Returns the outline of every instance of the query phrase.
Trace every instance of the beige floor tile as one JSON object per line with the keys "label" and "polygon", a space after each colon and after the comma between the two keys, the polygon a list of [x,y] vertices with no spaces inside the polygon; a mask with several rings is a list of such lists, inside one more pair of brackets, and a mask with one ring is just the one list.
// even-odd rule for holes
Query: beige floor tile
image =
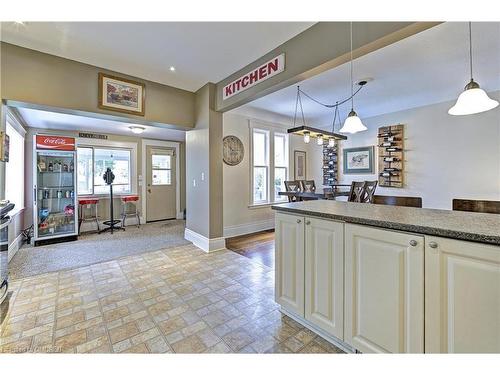
{"label": "beige floor tile", "polygon": [[87,341],[87,335],[85,330],[81,330],[59,338],[55,340],[54,345],[55,347],[59,348],[64,352],[68,350],[74,350],[77,346],[82,344]]}
{"label": "beige floor tile", "polygon": [[336,353],[341,351],[288,317],[282,316],[274,302],[274,272],[228,250],[206,255],[193,246],[187,245],[129,257],[77,269],[36,276],[11,283],[13,295],[9,313],[0,333],[0,352],[23,352],[27,351],[77,353],[170,353],[224,353],[229,352],[252,353],[285,353],[289,352]]}
{"label": "beige floor tile", "polygon": [[200,353],[208,349],[201,339],[196,335],[191,336],[183,339],[171,345],[175,353]]}
{"label": "beige floor tile", "polygon": [[130,322],[118,327],[111,329],[109,332],[111,340],[111,343],[114,344],[121,341],[131,337],[139,333],[139,330],[134,322]]}

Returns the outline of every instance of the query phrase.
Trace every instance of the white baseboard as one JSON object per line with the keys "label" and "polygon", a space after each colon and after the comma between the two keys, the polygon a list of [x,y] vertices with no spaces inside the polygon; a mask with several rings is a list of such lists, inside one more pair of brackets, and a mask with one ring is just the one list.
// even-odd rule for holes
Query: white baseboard
{"label": "white baseboard", "polygon": [[202,235],[187,228],[185,228],[185,233],[184,238],[192,243],[207,253],[225,249],[225,237],[214,238],[210,239]]}
{"label": "white baseboard", "polygon": [[257,222],[248,223],[230,226],[224,227],[223,232],[225,238],[234,237],[251,233],[254,233],[275,228],[275,221],[273,217],[273,219],[265,220]]}
{"label": "white baseboard", "polygon": [[177,213],[176,219],[180,220],[184,219],[184,212],[181,211]]}
{"label": "white baseboard", "polygon": [[323,338],[348,353],[356,353],[356,350],[349,345],[343,341],[337,338],[332,336],[321,329],[320,329],[313,325],[303,318],[295,314],[288,311],[282,307],[279,308],[281,312],[304,326]]}
{"label": "white baseboard", "polygon": [[9,245],[8,250],[8,261],[9,263],[21,246],[23,237],[22,238],[22,234],[19,234],[13,242]]}

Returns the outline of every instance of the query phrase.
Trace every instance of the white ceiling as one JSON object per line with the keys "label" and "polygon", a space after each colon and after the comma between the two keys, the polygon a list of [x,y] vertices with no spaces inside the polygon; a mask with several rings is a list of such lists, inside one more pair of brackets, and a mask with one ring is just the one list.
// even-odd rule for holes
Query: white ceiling
{"label": "white ceiling", "polygon": [[[3,41],[36,50],[180,88],[195,91],[208,82],[218,82],[311,26],[312,22],[67,22],[27,22],[24,26],[11,22],[2,22],[0,36]],[[175,66],[175,73],[169,70],[169,66]]]}
{"label": "white ceiling", "polygon": [[[362,118],[456,99],[469,80],[468,71],[468,30],[467,23],[445,23],[364,56],[354,61],[354,80],[370,77],[375,79],[366,85],[355,98],[355,109]],[[473,36],[474,78],[486,91],[500,90],[500,23],[472,23]],[[331,103],[350,96],[349,64],[345,64],[300,83],[301,89],[324,102]],[[248,107],[266,110],[293,118],[296,98],[296,84],[250,103]],[[331,126],[334,111],[321,107],[306,98],[302,99],[306,119],[316,126]],[[344,119],[350,109],[350,104],[345,104],[340,110]]]}
{"label": "white ceiling", "polygon": [[[45,111],[25,108],[17,108],[24,121],[29,127],[33,127],[45,129],[58,130],[77,131],[122,135],[133,136],[137,136],[130,131],[129,127],[135,125],[133,124],[120,122],[73,115]],[[185,141],[185,131],[175,130],[158,127],[139,125],[146,129],[139,137],[175,141]]]}

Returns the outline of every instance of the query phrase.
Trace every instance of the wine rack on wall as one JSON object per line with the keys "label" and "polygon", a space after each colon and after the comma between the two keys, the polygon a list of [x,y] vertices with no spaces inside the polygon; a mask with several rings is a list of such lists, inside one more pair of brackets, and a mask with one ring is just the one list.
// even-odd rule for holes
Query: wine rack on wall
{"label": "wine rack on wall", "polygon": [[379,186],[384,187],[402,188],[404,184],[404,125],[400,124],[396,125],[392,125],[378,128],[378,149],[379,147],[378,158]]}
{"label": "wine rack on wall", "polygon": [[323,146],[323,186],[331,186],[338,183],[338,144],[336,140],[333,147],[329,147],[326,142]]}

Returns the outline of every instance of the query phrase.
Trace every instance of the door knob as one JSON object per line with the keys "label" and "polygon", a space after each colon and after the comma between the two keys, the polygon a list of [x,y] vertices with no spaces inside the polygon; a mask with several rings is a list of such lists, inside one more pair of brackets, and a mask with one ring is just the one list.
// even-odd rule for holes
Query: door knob
{"label": "door knob", "polygon": [[148,189],[148,193],[151,193],[151,189]]}
{"label": "door knob", "polygon": [[410,246],[414,247],[417,246],[418,242],[415,240],[410,240],[410,243],[409,241]]}
{"label": "door knob", "polygon": [[438,245],[436,242],[432,241],[429,243],[429,247],[435,249],[439,246]]}
{"label": "door knob", "polygon": [[306,220],[305,224],[308,225],[312,224],[311,223],[311,221],[310,220]]}
{"label": "door knob", "polygon": [[301,219],[297,219],[296,223],[297,222],[299,224],[303,221]]}

